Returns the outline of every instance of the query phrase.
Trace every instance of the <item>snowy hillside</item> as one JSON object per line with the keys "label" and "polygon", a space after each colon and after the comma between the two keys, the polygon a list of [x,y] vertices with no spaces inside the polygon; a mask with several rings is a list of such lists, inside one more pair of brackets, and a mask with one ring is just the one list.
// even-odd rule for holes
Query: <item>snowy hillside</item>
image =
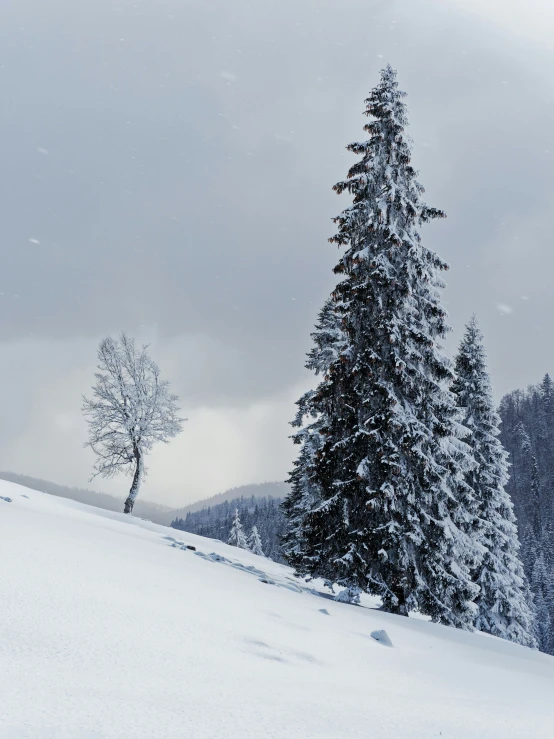
{"label": "snowy hillside", "polygon": [[[423,739],[552,738],[554,722],[554,658],[481,634],[469,634],[416,619],[407,619],[371,610],[369,599],[360,607],[337,603],[296,584],[288,568],[211,540],[1,482],[0,499],[0,739],[231,739],[276,737],[285,739],[395,738]],[[394,646],[387,646],[370,635],[385,629]]]}

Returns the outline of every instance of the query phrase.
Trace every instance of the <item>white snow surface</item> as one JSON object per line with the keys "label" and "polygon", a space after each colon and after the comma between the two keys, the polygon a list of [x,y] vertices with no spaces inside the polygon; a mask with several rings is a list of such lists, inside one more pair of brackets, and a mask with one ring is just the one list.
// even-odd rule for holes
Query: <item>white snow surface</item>
{"label": "white snow surface", "polygon": [[[0,738],[5,739],[236,739],[242,738],[325,739],[427,739],[548,738],[554,737],[554,658],[480,633],[471,634],[412,618],[408,619],[378,612],[372,599],[362,597],[362,607],[332,601],[295,580],[290,569],[225,544],[0,481],[0,503]],[[384,630],[392,642],[392,648],[370,636]],[[197,552],[181,548],[181,544],[196,546]]]}

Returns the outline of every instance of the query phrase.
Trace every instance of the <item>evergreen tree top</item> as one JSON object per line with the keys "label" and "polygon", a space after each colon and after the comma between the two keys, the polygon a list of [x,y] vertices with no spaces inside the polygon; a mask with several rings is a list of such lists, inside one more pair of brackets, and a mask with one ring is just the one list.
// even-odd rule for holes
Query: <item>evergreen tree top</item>
{"label": "evergreen tree top", "polygon": [[457,359],[458,363],[463,371],[464,377],[471,381],[475,381],[477,377],[482,381],[485,375],[490,388],[490,381],[488,377],[486,352],[484,346],[484,337],[479,327],[476,315],[474,313],[470,319],[465,328],[464,334],[460,343]]}
{"label": "evergreen tree top", "polygon": [[532,449],[531,440],[529,435],[522,421],[519,421],[516,426],[514,430],[514,435],[521,447],[522,452],[527,455],[532,455]]}
{"label": "evergreen tree top", "polygon": [[544,410],[547,415],[551,414],[554,410],[554,385],[548,373],[546,373],[540,385],[540,392],[543,402]]}
{"label": "evergreen tree top", "polygon": [[[403,134],[408,122],[406,104],[402,101],[406,94],[398,89],[395,70],[389,65],[382,70],[380,82],[365,101],[366,107],[364,114],[374,119],[363,127],[371,135],[368,141],[350,143],[346,149],[362,156],[361,160],[351,167],[345,181],[338,182],[333,188],[338,194],[347,189],[353,197],[353,204],[334,219],[338,226],[338,233],[329,240],[340,245],[349,245],[353,252],[358,253],[367,247],[366,239],[359,241],[351,237],[362,226],[375,233],[377,241],[379,236],[397,246],[419,242],[418,225],[431,219],[445,217],[445,212],[428,206],[421,198],[425,188],[417,181],[417,172],[411,165],[411,140]],[[347,254],[335,271],[340,273],[347,270],[353,256]],[[435,256],[437,268],[446,269],[447,265]]]}
{"label": "evergreen tree top", "polygon": [[[458,398],[459,405],[463,407],[471,407],[473,411],[485,411],[491,415],[491,419],[497,425],[499,421],[492,398],[492,387],[487,367],[487,360],[483,335],[479,327],[476,315],[474,313],[466,327],[459,349],[455,364],[457,377],[454,388]],[[470,425],[473,419],[468,419]]]}
{"label": "evergreen tree top", "polygon": [[468,442],[473,448],[478,464],[490,464],[492,459],[497,459],[497,468],[494,477],[498,476],[497,482],[501,487],[507,483],[507,455],[498,438],[500,434],[500,418],[495,405],[492,386],[487,366],[487,359],[484,344],[484,338],[474,313],[467,325],[455,361],[455,379],[452,388],[457,397],[458,404],[464,412],[463,424],[469,429],[472,435]]}

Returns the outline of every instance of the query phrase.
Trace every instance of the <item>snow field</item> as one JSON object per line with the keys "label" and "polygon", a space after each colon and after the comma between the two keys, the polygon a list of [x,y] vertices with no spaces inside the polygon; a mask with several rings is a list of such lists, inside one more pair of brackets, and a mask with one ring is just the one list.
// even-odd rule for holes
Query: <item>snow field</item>
{"label": "snow field", "polygon": [[[489,739],[540,739],[554,736],[554,658],[483,634],[470,634],[417,619],[404,619],[370,609],[374,602],[366,597],[361,608],[325,599],[293,579],[291,569],[218,542],[1,482],[0,513],[0,739],[228,739],[273,737],[287,739],[402,739]],[[394,647],[390,648],[372,638],[371,632],[385,629]],[[197,552],[181,548],[181,543],[197,547]]]}

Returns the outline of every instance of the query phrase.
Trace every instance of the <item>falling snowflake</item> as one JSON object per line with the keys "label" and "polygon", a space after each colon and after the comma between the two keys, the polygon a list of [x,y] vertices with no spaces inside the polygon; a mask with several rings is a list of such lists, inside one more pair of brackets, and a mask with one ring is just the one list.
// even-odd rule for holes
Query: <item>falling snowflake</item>
{"label": "falling snowflake", "polygon": [[512,307],[502,303],[498,303],[496,307],[501,314],[506,315],[513,313],[513,309]]}

